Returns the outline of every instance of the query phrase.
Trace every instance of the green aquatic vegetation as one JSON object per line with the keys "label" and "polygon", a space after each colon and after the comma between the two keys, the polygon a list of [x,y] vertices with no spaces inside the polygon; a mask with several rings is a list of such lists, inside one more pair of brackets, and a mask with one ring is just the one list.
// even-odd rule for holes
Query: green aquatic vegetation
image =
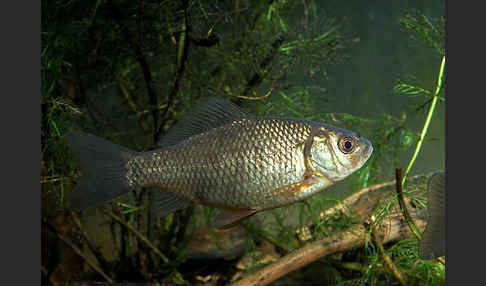
{"label": "green aquatic vegetation", "polygon": [[[415,151],[408,165],[401,183],[405,183],[407,175],[410,171],[420,151],[422,143],[426,141],[425,136],[437,103],[445,102],[445,98],[441,97],[442,92],[445,58],[443,48],[443,26],[432,27],[432,21],[420,13],[418,19],[408,15],[400,22],[415,35],[411,38],[417,40],[421,37],[421,42],[437,50],[443,58],[434,92],[415,83],[399,81],[393,88],[394,93],[416,98],[425,98],[425,102],[420,105],[421,109],[429,105],[429,110],[422,131],[417,134],[405,127],[407,117],[405,113],[395,119],[395,124],[376,129],[376,137],[370,136],[375,148],[375,152],[366,165],[352,176],[358,177],[356,188],[367,186],[368,181],[373,172],[379,170],[383,172],[378,162],[386,161],[384,168],[389,168],[400,163],[396,155],[398,151],[410,149],[413,145],[417,144]],[[441,285],[445,283],[444,266],[436,261],[423,261],[419,259],[417,252],[417,241],[414,239],[391,243],[392,247],[387,247],[385,252],[402,273],[409,285]],[[342,281],[336,285],[398,285],[396,278],[388,270],[373,243],[366,243],[363,251],[359,250],[361,260],[355,269],[362,273],[359,278]],[[370,226],[369,232],[370,236],[374,224],[378,224],[391,214],[397,203],[398,195],[394,195],[391,200],[379,203],[374,216],[375,223]],[[349,114],[322,114],[321,117],[329,120],[345,122],[347,121],[354,126],[366,125],[371,126],[377,122],[369,118],[363,119]],[[423,199],[423,195],[415,195],[419,187],[415,185],[408,185],[403,194],[412,201],[415,205],[421,208],[426,208]],[[382,114],[382,118],[379,122],[390,122],[390,115]],[[433,21],[438,24],[444,21]],[[293,104],[288,99],[286,103]]]}
{"label": "green aquatic vegetation", "polygon": [[[445,103],[445,98],[440,98],[439,96],[443,89],[444,84],[445,64],[445,52],[443,47],[444,35],[442,32],[443,25],[436,28],[426,16],[420,14],[422,21],[421,21],[409,16],[405,17],[401,21],[404,26],[416,34],[420,35],[422,40],[435,48],[439,55],[442,55],[442,59],[437,78],[435,90],[433,93],[430,91],[423,88],[404,83],[395,84],[394,91],[396,92],[408,95],[417,95],[421,94],[427,96],[433,95],[432,98],[426,100],[422,107],[430,104],[424,124],[414,152],[406,168],[401,181],[402,188],[405,188],[406,178],[419,154],[433,116],[439,98]],[[410,219],[406,219],[412,231],[418,239],[421,239],[421,235],[414,224]],[[403,88],[405,86],[408,88]]]}
{"label": "green aquatic vegetation", "polygon": [[443,17],[436,19],[431,19],[419,11],[413,11],[399,19],[400,24],[405,28],[408,35],[413,42],[420,47],[424,46],[434,48],[439,55],[445,55],[445,18]]}
{"label": "green aquatic vegetation", "polygon": [[387,253],[391,256],[397,266],[404,270],[404,273],[408,276],[410,285],[420,284],[423,285],[440,285],[445,283],[445,266],[435,261],[428,261],[420,260],[417,251],[417,242],[414,238],[400,241],[388,249]]}
{"label": "green aquatic vegetation", "polygon": [[[353,191],[377,183],[397,160],[399,152],[410,149],[420,136],[406,127],[408,112],[400,115],[379,114],[362,117],[351,114],[316,111],[313,106],[321,92],[297,82],[289,83],[288,78],[304,72],[310,78],[319,70],[343,58],[342,50],[352,45],[352,41],[342,32],[343,22],[331,17],[319,17],[315,1],[253,1],[252,5],[244,1],[206,3],[188,0],[186,9],[179,1],[100,1],[70,2],[42,2],[42,43],[41,52],[42,108],[41,137],[42,179],[45,194],[55,196],[55,206],[62,210],[65,195],[77,180],[80,170],[66,148],[63,137],[71,129],[81,129],[95,132],[126,146],[140,150],[152,147],[155,120],[164,134],[198,98],[211,95],[231,99],[254,114],[290,116],[319,121],[352,129],[359,128],[373,143],[375,151],[367,164],[349,179]],[[183,242],[176,239],[185,237],[183,232],[210,225],[218,211],[209,207],[197,207],[187,223],[181,214],[171,214],[164,218],[150,218],[142,190],[138,190],[131,195],[130,203],[123,200],[116,203],[117,214],[150,240],[171,262],[167,264],[157,263],[150,274],[171,278],[173,283],[185,283],[187,278],[177,270],[188,256]],[[269,230],[250,220],[243,224],[249,233],[245,239],[246,252],[254,251],[263,238],[284,252],[295,251],[295,230],[312,222],[311,239],[317,240],[337,230],[345,229],[359,222],[353,218],[339,215],[322,218],[320,214],[337,201],[323,196],[315,196],[297,206],[296,225],[290,224],[288,218],[278,210],[269,211],[274,226]],[[425,16],[408,16],[401,22],[428,46],[442,50],[440,29]],[[121,232],[117,231],[117,242],[125,238],[128,260],[114,262],[113,270],[123,264],[137,270],[148,261],[137,253],[146,252],[132,232]],[[434,92],[415,83],[403,82],[396,85],[394,92],[428,100],[444,101],[443,97],[433,96]],[[373,270],[384,269],[375,266],[381,263],[378,258],[369,260],[372,266],[361,281],[383,283],[393,278],[373,277]],[[394,204],[394,199],[378,210],[378,220],[389,213]],[[435,264],[419,263],[415,270],[432,277],[429,271]],[[290,24],[289,18],[303,8],[307,12],[297,24]],[[115,20],[108,2],[121,10],[122,21]],[[189,56],[185,60],[182,51],[190,39]],[[188,67],[181,76],[176,70],[183,64]],[[407,257],[391,254],[398,263]],[[155,91],[155,101],[151,98],[147,86]],[[151,74],[152,83],[146,84],[146,72]],[[407,196],[413,196],[412,186],[407,186]],[[348,278],[341,274],[342,283],[349,283]],[[339,268],[331,268],[331,273],[340,274]],[[140,58],[145,58],[146,67],[139,63]],[[177,89],[174,84],[178,79],[181,83]],[[153,226],[148,234],[147,227],[151,222]],[[173,90],[175,95],[172,99],[168,96]],[[184,10],[191,15],[186,20]],[[155,109],[158,113],[157,119],[153,116]],[[422,203],[417,196],[416,204]],[[216,236],[211,233],[218,245]]]}
{"label": "green aquatic vegetation", "polygon": [[[415,40],[422,40],[437,51],[442,57],[442,62],[438,74],[436,87],[434,92],[413,84],[401,82],[395,85],[393,89],[395,93],[411,96],[425,96],[426,102],[422,104],[422,108],[430,104],[426,119],[419,138],[414,140],[417,145],[403,176],[401,184],[404,188],[407,176],[411,169],[420,151],[433,115],[435,111],[436,104],[440,101],[445,103],[445,99],[439,96],[443,90],[445,66],[445,57],[443,47],[443,26],[434,27],[431,21],[425,16],[420,13],[418,18],[408,15],[400,20],[405,27],[412,32],[412,38]],[[386,250],[393,262],[406,277],[406,281],[412,285],[441,285],[445,283],[445,270],[443,265],[435,261],[424,261],[419,259],[417,251],[417,240],[402,240]],[[391,285],[387,283],[398,283],[388,270],[384,272],[377,270],[383,267],[381,258],[376,251],[371,248],[367,260],[369,267],[360,279],[356,280],[350,285],[363,285],[367,284],[380,285]],[[378,209],[375,216],[377,223],[390,213],[391,208],[396,204],[397,194],[394,198],[387,202]],[[425,207],[422,196],[415,196],[416,185],[408,185],[404,195],[412,199],[415,204],[423,208]],[[421,236],[413,222],[409,222],[412,231],[419,237]]]}
{"label": "green aquatic vegetation", "polygon": [[[390,256],[394,263],[403,274],[408,285],[443,285],[445,282],[445,275],[444,266],[439,263],[431,261],[424,261],[419,259],[417,249],[417,241],[414,239],[407,239],[398,242],[387,248],[386,254]],[[395,278],[386,268],[381,259],[379,254],[375,248],[370,246],[368,249],[368,254],[361,262],[361,270],[364,274],[359,279],[355,279],[339,285],[399,285]]]}
{"label": "green aquatic vegetation", "polygon": [[389,165],[395,165],[399,163],[399,151],[408,150],[412,145],[415,136],[412,130],[406,127],[407,119],[406,113],[403,113],[398,116],[382,113],[366,118],[346,113],[316,112],[312,107],[313,101],[312,94],[308,88],[292,88],[285,91],[281,91],[274,95],[268,97],[269,100],[262,104],[258,104],[258,114],[267,115],[290,116],[327,123],[355,130],[362,130],[373,144],[374,151],[371,157],[363,167],[352,175],[350,180],[353,182],[353,189],[360,189],[377,182],[384,178],[379,176],[389,170]]}
{"label": "green aquatic vegetation", "polygon": [[432,99],[428,113],[421,133],[420,138],[417,143],[417,146],[408,166],[404,174],[402,182],[402,187],[405,183],[405,181],[408,174],[415,161],[420,150],[425,137],[433,115],[438,98],[440,92],[441,92],[443,84],[443,80],[445,64],[445,56],[443,56],[438,77],[437,84],[433,99]]}
{"label": "green aquatic vegetation", "polygon": [[41,184],[50,186],[49,187],[57,198],[57,202],[61,204],[63,203],[66,184],[74,174],[75,168],[70,156],[65,156],[67,149],[62,140],[62,136],[69,127],[69,119],[78,116],[82,113],[69,99],[61,96],[60,91],[62,83],[58,79],[63,70],[71,68],[71,64],[61,55],[55,53],[65,48],[62,43],[53,40],[50,33],[44,32],[42,36],[43,41],[53,42],[53,45],[46,45],[41,48],[41,131]]}

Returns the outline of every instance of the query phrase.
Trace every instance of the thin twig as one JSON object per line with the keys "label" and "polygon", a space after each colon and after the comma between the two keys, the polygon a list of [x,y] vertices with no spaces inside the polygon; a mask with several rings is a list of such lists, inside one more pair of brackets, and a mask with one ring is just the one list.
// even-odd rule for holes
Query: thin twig
{"label": "thin twig", "polygon": [[63,177],[65,176],[57,177],[41,176],[40,184],[47,183],[51,183],[59,181],[66,181],[71,179],[71,177]]}
{"label": "thin twig", "polygon": [[[127,258],[127,244],[130,245],[132,234],[131,232],[127,231],[127,228],[121,227],[120,228],[120,232],[117,232],[115,226],[119,225],[116,221],[112,220],[110,222],[110,227],[112,236],[112,240],[115,242],[118,241],[117,236],[117,234],[119,234],[119,238],[120,244],[119,253],[120,261],[125,261]],[[117,215],[121,216],[122,215],[120,209],[118,205],[114,203],[111,204],[111,209],[114,214]],[[115,243],[115,247],[119,245]],[[127,243],[127,240],[130,241]]]}
{"label": "thin twig", "polygon": [[157,144],[163,132],[164,127],[169,117],[169,111],[171,110],[175,97],[178,92],[180,88],[180,83],[186,68],[186,64],[188,56],[189,46],[189,34],[191,27],[189,22],[188,5],[188,0],[183,0],[184,17],[183,28],[180,36],[178,48],[177,66],[177,70],[175,76],[174,85],[168,96],[167,106],[164,111],[161,117],[161,122],[156,131],[154,135],[154,144]]}
{"label": "thin twig", "polygon": [[[282,44],[284,43],[285,39],[284,37],[277,37],[273,43],[271,48],[267,56],[261,61],[260,66],[260,70],[264,70],[268,68],[269,64],[270,65]],[[244,90],[240,96],[247,97],[248,97],[249,92],[257,87],[263,80],[265,76],[264,73],[262,76],[261,72],[255,72],[248,82],[248,83]]]}
{"label": "thin twig", "polygon": [[42,265],[41,266],[41,271],[48,279],[52,286],[58,286],[58,283],[53,279],[51,275],[50,276],[46,268]]}
{"label": "thin twig", "polygon": [[111,212],[106,210],[103,210],[104,213],[116,221],[130,231],[136,235],[140,240],[142,242],[148,246],[152,251],[162,259],[165,263],[169,263],[169,259],[156,248],[146,237],[141,234],[132,226],[128,223],[122,220],[122,219]]}
{"label": "thin twig", "polygon": [[60,239],[66,244],[73,249],[73,251],[85,261],[91,268],[97,272],[111,284],[115,283],[116,282],[112,279],[101,269],[92,261],[87,257],[84,255],[83,251],[79,249],[76,245],[66,238],[56,230],[54,226],[47,221],[47,219],[43,218],[42,219],[42,223],[44,223],[48,229],[52,232]]}
{"label": "thin twig", "polygon": [[378,248],[381,257],[396,279],[397,279],[402,286],[407,286],[407,284],[403,276],[399,270],[395,265],[391,259],[386,253],[380,238],[377,232],[376,227],[374,224],[372,227],[372,236]]}
{"label": "thin twig", "polygon": [[137,21],[137,31],[138,37],[137,39],[139,47],[142,47],[143,41],[143,18],[144,6],[144,2],[143,0],[139,0],[138,2],[137,9],[137,15],[136,13]]}
{"label": "thin twig", "polygon": [[445,259],[442,257],[438,257],[437,260],[444,265],[445,265]]}
{"label": "thin twig", "polygon": [[[152,212],[150,208],[146,208],[146,215],[145,213],[146,219],[146,231],[146,237],[150,240],[151,234],[152,216]],[[148,263],[148,268],[149,272],[152,272],[153,265],[154,265],[152,257],[150,254],[150,249],[148,248],[147,247],[146,252]],[[147,199],[147,204],[151,204],[150,192],[147,192],[144,188],[143,192],[146,195]]]}
{"label": "thin twig", "polygon": [[417,229],[409,213],[406,205],[405,202],[402,189],[401,178],[401,168],[397,166],[396,171],[396,189],[398,197],[398,202],[404,217],[412,232],[416,236],[418,240],[421,240],[421,235],[419,231]]}
{"label": "thin twig", "polygon": [[114,130],[118,132],[119,130],[109,117],[107,117],[87,95],[87,93],[83,83],[81,79],[81,70],[79,64],[80,60],[78,55],[74,57],[74,73],[75,81],[78,87],[78,92],[74,93],[76,94],[74,101],[77,105],[86,105],[88,110],[87,114],[88,114],[95,124],[98,129],[100,127],[99,122],[96,117],[95,114],[102,120],[102,124],[108,125]]}
{"label": "thin twig", "polygon": [[[148,273],[146,266],[147,266],[147,260],[150,256],[150,249],[144,244],[140,244],[136,253],[137,259],[139,263],[139,267],[142,273]],[[140,211],[130,215],[134,218],[136,229],[142,236],[148,239],[147,229],[148,229],[147,225],[147,221],[144,212]],[[144,206],[145,197],[147,196],[147,192],[143,189],[139,192],[134,192],[135,196],[136,204],[138,206]],[[150,212],[150,210],[147,211]]]}
{"label": "thin twig", "polygon": [[350,205],[352,205],[356,202],[362,197],[366,194],[379,189],[390,186],[396,183],[394,182],[396,181],[390,181],[386,182],[380,183],[364,188],[348,197],[343,201],[338,203],[332,207],[324,211],[324,216],[329,216],[333,214],[333,213],[344,212],[348,209]]}
{"label": "thin twig", "polygon": [[360,273],[365,273],[369,267],[368,265],[364,265],[360,263],[356,262],[343,262],[341,263],[340,263],[339,267],[350,270],[357,271],[362,272]]}
{"label": "thin twig", "polygon": [[236,39],[238,32],[238,24],[239,8],[239,4],[240,6],[239,0],[234,0],[233,3],[234,18],[233,25],[233,38]]}
{"label": "thin twig", "polygon": [[108,0],[106,3],[112,11],[114,19],[120,27],[122,35],[123,35],[125,40],[129,45],[135,54],[137,62],[138,62],[144,76],[145,81],[148,95],[149,97],[154,125],[154,134],[156,133],[158,124],[158,120],[159,116],[158,109],[157,96],[153,87],[153,80],[152,75],[145,57],[144,53],[142,49],[142,43],[138,43],[134,41],[126,25],[122,25],[124,20],[121,13],[118,8],[113,2],[112,0]]}
{"label": "thin twig", "polygon": [[133,100],[124,83],[120,81],[119,86],[119,87],[125,99],[131,108],[134,114],[136,115],[138,122],[144,133],[144,134],[148,134],[149,132],[149,128],[146,123],[142,116],[143,114],[144,113],[140,112],[138,107],[134,101]]}
{"label": "thin twig", "polygon": [[252,97],[240,95],[235,96],[238,98],[249,100],[263,100],[268,97],[271,93],[273,91],[274,87],[271,87],[270,89],[265,95],[256,97]]}
{"label": "thin twig", "polygon": [[87,232],[82,227],[81,223],[78,217],[75,212],[71,211],[70,210],[70,214],[74,222],[77,226],[83,236],[86,243],[88,247],[91,251],[97,260],[97,261],[101,267],[106,273],[110,273],[110,270],[107,263],[98,247],[95,246],[92,242]]}

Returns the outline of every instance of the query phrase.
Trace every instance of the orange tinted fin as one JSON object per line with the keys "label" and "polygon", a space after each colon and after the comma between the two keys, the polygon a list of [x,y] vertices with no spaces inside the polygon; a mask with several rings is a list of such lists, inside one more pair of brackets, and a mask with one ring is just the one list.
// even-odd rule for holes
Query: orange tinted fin
{"label": "orange tinted fin", "polygon": [[214,219],[213,223],[213,227],[220,229],[229,228],[235,225],[243,220],[248,217],[256,213],[256,211],[251,209],[243,210],[236,210],[222,209],[220,214]]}
{"label": "orange tinted fin", "polygon": [[313,187],[315,182],[314,177],[313,178],[312,176],[308,178],[296,183],[285,186],[277,190],[278,191],[274,192],[280,196],[294,197],[298,195],[305,190],[309,189],[309,188]]}
{"label": "orange tinted fin", "polygon": [[427,224],[420,243],[419,252],[421,259],[428,260],[437,258],[445,255],[445,175],[444,171],[439,173],[436,173],[429,178],[427,194],[428,215]]}

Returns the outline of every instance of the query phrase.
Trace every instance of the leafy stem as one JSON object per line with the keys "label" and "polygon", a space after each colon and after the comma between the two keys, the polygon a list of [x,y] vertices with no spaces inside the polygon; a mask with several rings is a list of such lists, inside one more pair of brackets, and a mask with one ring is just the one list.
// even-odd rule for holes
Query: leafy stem
{"label": "leafy stem", "polygon": [[432,116],[434,113],[435,108],[443,83],[443,77],[445,65],[445,56],[444,54],[442,61],[437,82],[436,90],[435,91],[434,96],[430,105],[426,120],[421,133],[414,153],[404,173],[401,184],[403,189],[407,176],[413,165],[420,151],[426,134],[427,134],[428,128],[430,124]]}

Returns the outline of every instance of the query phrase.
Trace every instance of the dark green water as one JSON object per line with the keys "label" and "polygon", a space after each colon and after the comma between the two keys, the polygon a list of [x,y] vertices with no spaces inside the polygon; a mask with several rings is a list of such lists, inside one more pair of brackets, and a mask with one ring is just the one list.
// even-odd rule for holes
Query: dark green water
{"label": "dark green water", "polygon": [[[319,6],[319,13],[348,18],[349,30],[353,32],[353,37],[359,37],[359,41],[347,51],[348,58],[336,65],[331,66],[327,71],[329,78],[324,77],[316,84],[327,90],[316,108],[320,111],[337,112],[345,112],[372,119],[376,113],[388,113],[398,116],[412,102],[424,102],[425,98],[413,99],[393,94],[392,89],[397,80],[409,76],[414,76],[421,86],[434,92],[441,62],[441,58],[435,50],[423,46],[409,39],[409,35],[398,21],[408,13],[418,10],[431,19],[437,19],[445,15],[444,1],[415,1],[323,1]],[[436,140],[424,143],[420,154],[411,173],[421,173],[445,168],[445,106],[444,102],[438,102],[434,116],[428,131],[427,138],[435,138]],[[425,113],[408,113],[407,126],[419,133],[425,121]],[[414,150],[402,153],[401,164],[403,168],[407,166]],[[382,175],[386,178],[393,178],[395,170],[391,169],[388,173]]]}
{"label": "dark green water", "polygon": [[[415,10],[419,10],[430,18],[438,18],[444,15],[444,1],[364,1],[360,0],[346,1],[335,1],[318,1],[318,15],[336,17],[346,17],[349,31],[354,38],[359,38],[358,42],[346,51],[347,58],[343,61],[319,71],[309,85],[317,86],[325,90],[319,97],[313,99],[316,104],[315,112],[323,112],[348,113],[372,119],[379,113],[398,115],[407,108],[411,102],[407,97],[394,95],[391,90],[397,79],[413,75],[424,88],[434,90],[440,66],[441,59],[435,50],[421,46],[411,40],[399,22],[400,18]],[[445,104],[439,101],[426,138],[436,138],[437,140],[424,143],[420,154],[410,174],[425,173],[445,168]],[[408,113],[407,126],[419,134],[425,120],[425,114]],[[333,188],[327,193],[338,199],[343,199],[352,191],[344,181]],[[401,167],[406,168],[413,153],[415,146],[409,151],[404,151],[401,155]],[[390,169],[381,175],[383,179],[394,179],[394,165]],[[296,78],[289,81],[302,82],[302,79]],[[290,221],[293,216],[286,216]],[[270,215],[271,224],[274,220]]]}
{"label": "dark green water", "polygon": [[[425,97],[412,98],[402,95],[393,94],[393,87],[399,79],[405,79],[411,76],[415,79],[414,83],[434,92],[442,58],[434,49],[427,47],[422,43],[410,39],[410,33],[400,24],[399,19],[418,10],[431,20],[439,19],[445,15],[444,1],[362,1],[358,0],[348,1],[330,1],[316,1],[319,18],[335,17],[344,21],[347,35],[356,40],[355,44],[345,50],[345,59],[336,64],[324,66],[318,70],[312,80],[305,76],[297,76],[289,81],[304,82],[308,87],[316,86],[324,92],[312,95],[314,112],[347,113],[374,120],[377,114],[384,113],[398,116],[405,111],[407,115],[406,126],[419,135],[423,127],[428,109],[420,113],[412,111],[411,104],[417,106],[426,101]],[[445,169],[445,103],[439,100],[429,127],[426,139],[417,158],[409,175],[420,174]],[[323,195],[338,199],[343,199],[355,190],[349,188],[349,180],[345,180],[327,190]],[[413,154],[416,144],[410,150],[400,152],[400,165],[404,172]],[[380,174],[380,180],[391,180],[395,178],[395,166],[391,165]],[[360,130],[349,127],[366,137],[373,130]],[[305,15],[294,15],[297,22]],[[305,75],[306,70],[299,74]]]}
{"label": "dark green water", "polygon": [[[304,76],[291,79],[309,86],[317,86],[324,92],[312,95],[314,113],[347,113],[374,120],[377,114],[385,113],[397,116],[406,111],[407,117],[406,126],[419,135],[423,127],[428,109],[421,113],[411,112],[410,104],[420,105],[426,101],[426,97],[410,98],[393,94],[393,87],[397,80],[412,76],[421,87],[434,91],[442,59],[437,51],[410,39],[408,33],[398,20],[404,16],[418,10],[430,19],[438,19],[445,16],[444,1],[364,1],[355,0],[351,1],[317,1],[319,17],[346,17],[346,29],[351,37],[360,40],[346,50],[346,59],[334,65],[329,65],[319,70],[311,80]],[[429,127],[426,139],[435,139],[424,143],[409,175],[420,174],[445,169],[445,103],[439,101]],[[350,180],[347,179],[318,194],[326,198],[342,200],[357,190],[350,187]],[[286,220],[286,224],[297,224],[298,203],[278,210]],[[414,143],[411,149],[400,153],[400,164],[403,174],[414,152],[416,146]],[[395,166],[391,165],[378,175],[382,181],[395,179]],[[259,215],[269,231],[275,227],[275,223],[271,215],[264,213]],[[366,137],[373,130],[361,130],[348,127]],[[306,71],[299,73],[304,75]]]}

